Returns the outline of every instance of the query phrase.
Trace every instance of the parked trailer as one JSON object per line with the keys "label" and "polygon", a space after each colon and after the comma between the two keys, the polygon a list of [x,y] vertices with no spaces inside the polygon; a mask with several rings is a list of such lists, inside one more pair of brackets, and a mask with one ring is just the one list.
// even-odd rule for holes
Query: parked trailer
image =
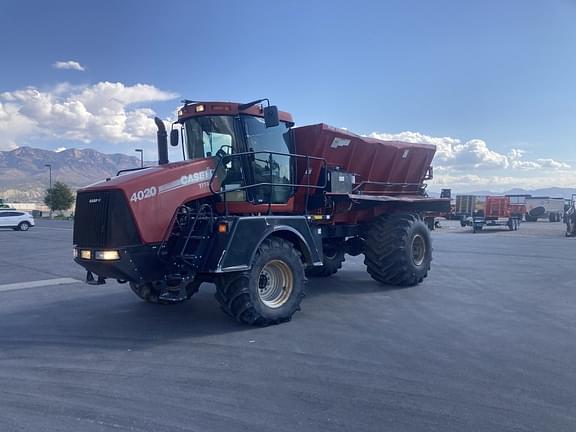
{"label": "parked trailer", "polygon": [[454,213],[455,217],[461,221],[461,226],[463,227],[467,226],[467,219],[473,216],[483,216],[484,214],[486,202],[486,196],[476,195],[457,195],[456,197]]}
{"label": "parked trailer", "polygon": [[510,195],[505,195],[510,198],[510,207],[511,215],[522,219],[526,213],[526,199],[531,198],[531,194],[518,194],[514,195],[508,194]]}
{"label": "parked trailer", "polygon": [[471,226],[474,233],[480,231],[487,226],[504,226],[513,231],[517,230],[520,226],[521,218],[513,215],[511,211],[510,198],[506,196],[487,196],[484,203],[484,207],[481,211],[477,211],[473,214],[462,219],[461,222],[462,226]]}
{"label": "parked trailer", "polygon": [[564,213],[564,198],[536,197],[531,197],[526,199],[526,209],[525,220],[529,222],[535,222],[539,219],[547,219],[551,222],[560,222]]}

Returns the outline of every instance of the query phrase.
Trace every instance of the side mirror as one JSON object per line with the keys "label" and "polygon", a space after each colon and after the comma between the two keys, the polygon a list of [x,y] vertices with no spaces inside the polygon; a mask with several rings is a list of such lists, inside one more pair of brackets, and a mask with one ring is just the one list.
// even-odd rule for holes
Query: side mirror
{"label": "side mirror", "polygon": [[177,129],[172,129],[170,133],[170,142],[171,146],[175,147],[178,146],[179,142],[179,130]]}
{"label": "side mirror", "polygon": [[279,125],[279,121],[278,110],[277,106],[266,106],[268,107],[264,107],[263,111],[265,123],[266,128],[275,127]]}

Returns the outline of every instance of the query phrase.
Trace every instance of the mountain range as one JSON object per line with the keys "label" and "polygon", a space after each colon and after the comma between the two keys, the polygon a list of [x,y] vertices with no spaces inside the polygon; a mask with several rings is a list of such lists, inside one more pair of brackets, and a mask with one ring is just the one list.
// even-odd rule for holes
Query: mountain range
{"label": "mountain range", "polygon": [[[548,188],[542,188],[530,190],[521,188],[515,188],[500,192],[496,192],[485,190],[481,190],[469,192],[462,192],[452,189],[452,197],[462,194],[463,195],[491,196],[506,195],[530,195],[534,197],[549,197],[570,199],[574,193],[576,196],[576,188],[570,188],[550,187]],[[429,195],[435,197],[439,197],[441,193],[432,191],[434,192],[429,192]]]}
{"label": "mountain range", "polygon": [[75,189],[99,181],[116,174],[119,170],[133,168],[140,166],[140,158],[123,154],[104,154],[92,149],[69,149],[58,152],[28,147],[20,147],[14,150],[0,152],[0,197],[7,201],[24,202],[41,202],[49,185],[49,169],[45,164],[51,164],[53,182],[60,181]]}
{"label": "mountain range", "polygon": [[[49,183],[49,170],[46,164],[50,164],[52,168],[52,180],[64,182],[73,189],[79,188],[114,175],[120,170],[134,168],[140,165],[139,158],[122,154],[105,154],[92,149],[69,149],[58,152],[28,147],[20,147],[14,150],[0,152],[0,197],[7,201],[26,202],[41,202]],[[552,187],[533,190],[529,190],[517,188],[502,192],[481,191],[467,192],[465,194],[478,195],[529,194],[533,196],[545,196],[571,198],[571,194],[576,194],[576,188],[565,188]],[[458,193],[457,189],[452,189],[453,197]],[[430,196],[440,196],[435,192],[430,192]],[[150,165],[155,163],[146,163]]]}

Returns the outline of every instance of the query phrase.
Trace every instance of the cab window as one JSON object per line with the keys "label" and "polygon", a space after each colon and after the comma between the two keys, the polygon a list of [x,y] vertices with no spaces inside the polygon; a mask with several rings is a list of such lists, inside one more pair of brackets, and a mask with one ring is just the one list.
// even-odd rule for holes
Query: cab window
{"label": "cab window", "polygon": [[188,159],[197,159],[214,156],[220,149],[229,155],[237,145],[234,136],[234,125],[232,116],[203,116],[187,119],[184,123],[184,127],[186,135],[186,146]]}
{"label": "cab window", "polygon": [[[272,203],[285,203],[293,193],[293,188],[289,186],[281,186],[293,183],[294,162],[292,157],[285,155],[291,153],[291,136],[289,127],[281,122],[277,127],[266,128],[263,118],[248,116],[242,116],[245,130],[248,150],[256,152],[252,164],[252,171],[254,184],[263,183],[274,183],[274,187],[266,186],[258,187],[253,190],[255,201],[265,203],[271,200]],[[280,155],[266,152],[284,153],[284,155]]]}

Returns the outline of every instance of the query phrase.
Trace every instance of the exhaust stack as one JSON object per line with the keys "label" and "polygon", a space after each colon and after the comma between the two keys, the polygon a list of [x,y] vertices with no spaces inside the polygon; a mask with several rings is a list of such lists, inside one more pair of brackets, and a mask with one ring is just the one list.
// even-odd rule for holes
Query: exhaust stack
{"label": "exhaust stack", "polygon": [[158,160],[159,165],[167,164],[169,162],[168,157],[168,151],[167,134],[165,126],[163,121],[159,118],[155,116],[154,120],[158,130],[157,133]]}

